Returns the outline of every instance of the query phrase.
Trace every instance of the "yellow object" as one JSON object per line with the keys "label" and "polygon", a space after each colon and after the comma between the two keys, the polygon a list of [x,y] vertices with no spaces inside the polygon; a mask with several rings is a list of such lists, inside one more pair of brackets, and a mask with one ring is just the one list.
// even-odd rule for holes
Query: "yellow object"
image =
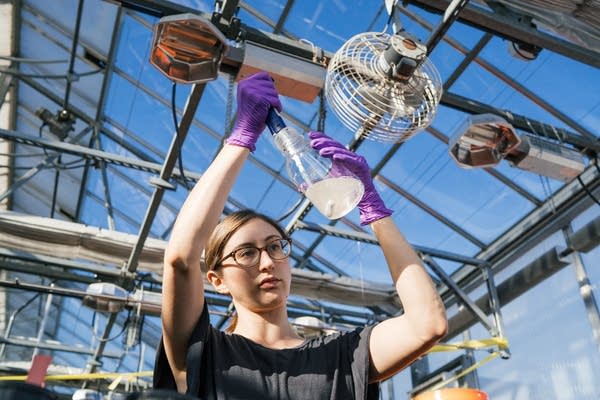
{"label": "yellow object", "polygon": [[478,368],[482,365],[490,361],[501,354],[498,352],[494,352],[482,360],[460,372],[460,373],[445,380],[435,385],[431,390],[435,390],[441,388],[450,383],[464,376],[474,370]]}
{"label": "yellow object", "polygon": [[[115,379],[120,377],[129,379],[143,377],[151,377],[154,373],[151,371],[141,371],[143,372],[125,373],[89,373],[85,374],[63,375],[48,375],[45,377],[45,381],[58,380],[79,380],[102,379]],[[28,375],[18,375],[16,376],[1,376],[0,381],[25,381]]]}
{"label": "yellow object", "polygon": [[413,398],[413,400],[488,400],[487,394],[481,391],[475,389],[463,388],[446,388],[442,389],[424,392],[420,394]]}
{"label": "yellow object", "polygon": [[451,351],[465,349],[480,350],[489,347],[494,347],[496,346],[500,349],[504,349],[508,348],[508,339],[501,337],[493,337],[488,339],[470,340],[465,341],[457,343],[441,343],[431,348],[429,352]]}

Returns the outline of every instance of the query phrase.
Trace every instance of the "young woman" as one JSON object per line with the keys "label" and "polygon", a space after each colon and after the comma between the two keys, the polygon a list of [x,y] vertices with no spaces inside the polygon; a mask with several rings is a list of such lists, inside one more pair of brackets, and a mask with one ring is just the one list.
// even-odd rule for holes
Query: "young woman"
{"label": "young woman", "polygon": [[[288,320],[286,302],[290,292],[291,273],[289,259],[292,244],[285,231],[268,217],[248,210],[233,213],[218,224],[228,195],[242,166],[265,127],[265,119],[270,106],[281,111],[281,104],[270,77],[263,71],[239,83],[237,120],[233,131],[223,148],[191,192],[177,218],[165,253],[162,314],[163,340],[158,352],[155,370],[155,388],[169,387],[206,399],[375,399],[378,395],[378,382],[395,374],[424,353],[445,334],[447,327],[444,307],[418,256],[400,233],[373,184],[365,158],[347,150],[341,144],[319,132],[310,132],[311,145],[324,156],[351,169],[365,186],[365,193],[358,206],[362,225],[370,225],[381,246],[404,310],[403,314],[367,328],[306,341],[296,334]],[[206,277],[218,292],[232,296],[238,319],[230,332],[221,332],[211,326],[203,294],[204,281],[200,266],[203,253],[208,271]]]}

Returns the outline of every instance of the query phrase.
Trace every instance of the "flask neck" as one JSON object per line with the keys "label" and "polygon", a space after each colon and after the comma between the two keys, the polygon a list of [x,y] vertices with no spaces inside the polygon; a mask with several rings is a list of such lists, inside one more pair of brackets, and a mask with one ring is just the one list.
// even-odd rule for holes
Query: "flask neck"
{"label": "flask neck", "polygon": [[265,122],[268,128],[272,135],[276,135],[279,132],[287,127],[287,126],[283,119],[275,109],[275,108],[271,107],[268,112],[267,117]]}
{"label": "flask neck", "polygon": [[281,152],[289,156],[294,156],[307,151],[309,148],[308,144],[304,138],[297,132],[291,128],[287,127],[282,129],[273,135],[273,139],[276,146]]}

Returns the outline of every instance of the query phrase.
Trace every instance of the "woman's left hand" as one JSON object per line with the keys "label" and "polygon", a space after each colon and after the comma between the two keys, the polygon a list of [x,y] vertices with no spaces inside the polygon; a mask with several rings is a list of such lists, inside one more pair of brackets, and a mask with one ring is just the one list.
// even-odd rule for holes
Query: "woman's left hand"
{"label": "woman's left hand", "polygon": [[345,148],[345,146],[332,138],[320,132],[315,131],[308,133],[311,140],[311,146],[318,151],[321,156],[331,158],[333,162],[333,167],[335,170],[336,164],[340,164],[354,174],[363,183],[365,191],[363,196],[358,205],[360,216],[361,225],[366,225],[392,214],[392,210],[386,208],[384,203],[373,183],[369,166],[365,158]]}

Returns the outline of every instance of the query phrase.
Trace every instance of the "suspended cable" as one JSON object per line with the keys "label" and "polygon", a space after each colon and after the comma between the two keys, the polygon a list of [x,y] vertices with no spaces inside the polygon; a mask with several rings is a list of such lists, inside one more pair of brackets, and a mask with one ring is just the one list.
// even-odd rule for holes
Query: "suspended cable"
{"label": "suspended cable", "polygon": [[95,329],[96,316],[97,312],[95,310],[93,314],[92,325],[92,329],[91,329],[94,339],[99,341],[100,342],[108,342],[112,341],[116,339],[124,333],[126,328],[126,324],[122,324],[122,328],[115,336],[104,339],[98,336]]}
{"label": "suspended cable", "polygon": [[182,156],[182,144],[180,138],[179,123],[177,119],[176,110],[176,83],[174,80],[172,83],[171,102],[171,106],[173,122],[175,130],[175,145],[178,151],[178,165],[182,182],[184,186],[187,190],[190,190],[187,179],[184,173],[183,163]]}
{"label": "suspended cable", "polygon": [[582,180],[580,176],[577,176],[577,179],[580,184],[589,197],[593,199],[595,203],[599,205],[600,207],[600,202],[593,194]]}
{"label": "suspended cable", "polygon": [[281,222],[284,220],[297,210],[303,202],[305,197],[301,195],[294,205],[283,214],[280,216],[276,218],[276,222]]}
{"label": "suspended cable", "polygon": [[8,75],[12,75],[18,77],[34,78],[47,79],[64,79],[68,81],[75,81],[82,77],[91,75],[99,73],[104,71],[104,69],[99,69],[80,73],[76,72],[70,75],[58,74],[43,74],[25,73],[21,71],[8,68],[0,68],[0,72]]}
{"label": "suspended cable", "polygon": [[0,59],[5,60],[12,61],[20,63],[29,63],[34,64],[32,63],[45,64],[64,63],[68,62],[68,59],[60,60],[53,60],[35,59],[18,57],[6,56],[0,56]]}

